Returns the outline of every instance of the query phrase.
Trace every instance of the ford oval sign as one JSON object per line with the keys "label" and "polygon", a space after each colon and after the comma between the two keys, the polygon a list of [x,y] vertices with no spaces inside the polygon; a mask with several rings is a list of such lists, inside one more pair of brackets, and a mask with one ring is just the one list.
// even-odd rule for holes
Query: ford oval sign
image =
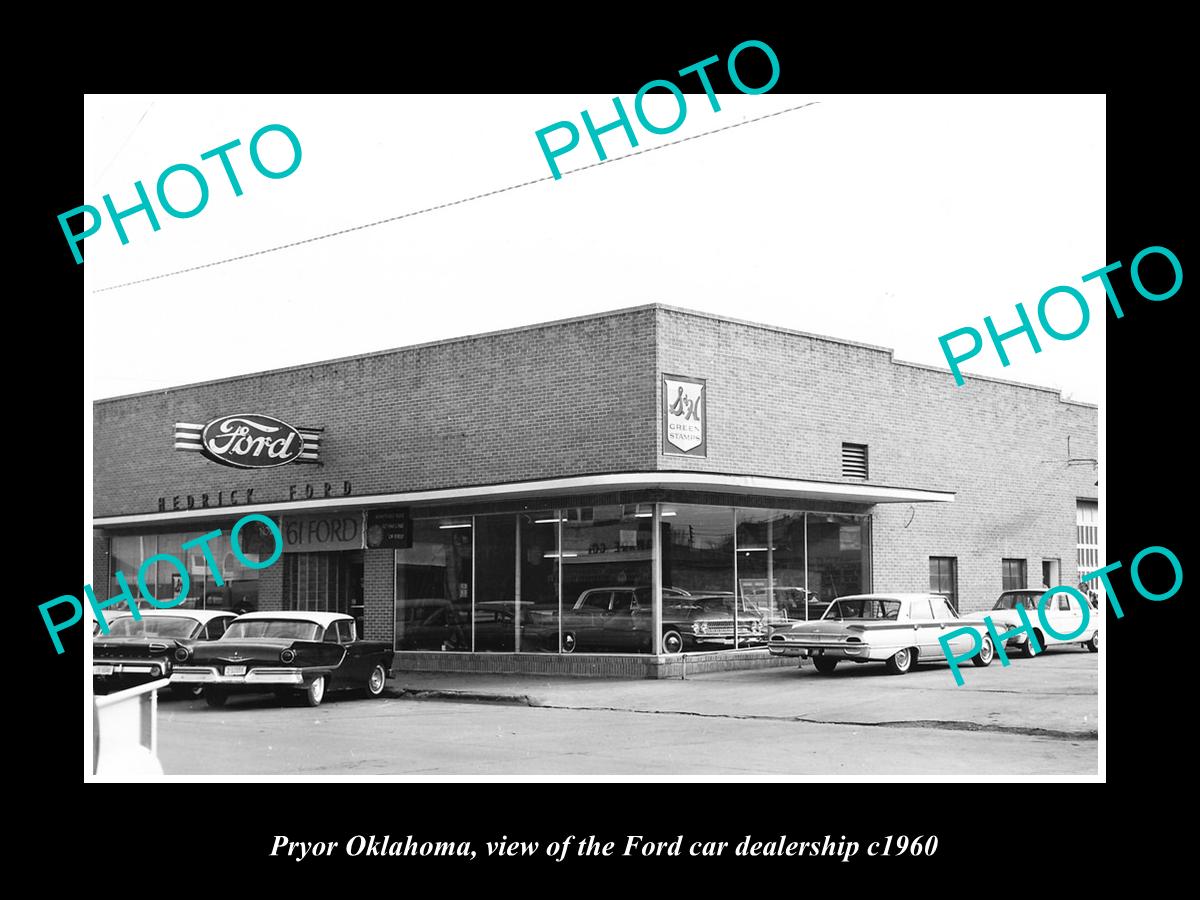
{"label": "ford oval sign", "polygon": [[226,415],[208,423],[201,432],[202,453],[211,460],[223,465],[240,468],[265,468],[281,466],[299,459],[305,450],[305,439],[297,428],[280,420],[261,414]]}

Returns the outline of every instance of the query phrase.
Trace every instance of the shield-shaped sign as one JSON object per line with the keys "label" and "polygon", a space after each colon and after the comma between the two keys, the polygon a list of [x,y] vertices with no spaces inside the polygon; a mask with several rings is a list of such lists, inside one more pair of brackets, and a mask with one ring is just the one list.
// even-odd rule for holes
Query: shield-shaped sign
{"label": "shield-shaped sign", "polygon": [[706,421],[706,386],[704,380],[672,375],[663,375],[664,431],[664,454],[699,456],[706,456],[707,446]]}

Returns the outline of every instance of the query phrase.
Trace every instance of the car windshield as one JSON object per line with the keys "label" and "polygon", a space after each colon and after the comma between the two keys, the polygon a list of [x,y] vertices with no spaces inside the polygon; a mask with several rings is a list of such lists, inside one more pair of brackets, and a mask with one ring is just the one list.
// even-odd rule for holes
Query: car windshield
{"label": "car windshield", "polygon": [[109,635],[116,637],[138,637],[189,638],[197,629],[199,623],[192,619],[183,617],[147,616],[137,620],[130,615],[113,621],[109,627]]}
{"label": "car windshield", "polygon": [[224,636],[226,638],[277,638],[303,640],[319,640],[322,629],[316,623],[305,621],[281,619],[252,619],[241,621],[236,621],[230,625]]}
{"label": "car windshield", "polygon": [[882,600],[870,598],[864,599],[843,599],[835,601],[828,609],[824,618],[829,619],[858,619],[881,620],[897,620],[900,608],[900,602],[896,600]]}
{"label": "car windshield", "polygon": [[997,610],[1010,610],[1015,608],[1021,606],[1028,610],[1033,610],[1037,608],[1037,597],[1029,594],[1003,594],[992,609]]}

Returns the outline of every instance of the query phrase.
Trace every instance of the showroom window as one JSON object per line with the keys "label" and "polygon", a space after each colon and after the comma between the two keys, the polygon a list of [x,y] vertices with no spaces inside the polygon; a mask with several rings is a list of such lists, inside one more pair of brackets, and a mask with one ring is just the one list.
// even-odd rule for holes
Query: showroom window
{"label": "showroom window", "polygon": [[808,568],[808,588],[822,604],[827,604],[839,597],[864,593],[870,591],[870,556],[869,519],[863,516],[810,513],[806,516],[807,524]]}
{"label": "showroom window", "polygon": [[930,557],[930,578],[929,583],[930,591],[941,594],[947,598],[951,605],[956,611],[959,609],[958,598],[957,557]]}
{"label": "showroom window", "polygon": [[820,617],[820,613],[812,603],[807,588],[805,526],[805,513],[787,510],[739,509],[737,513],[737,573],[739,594],[750,608],[762,616],[765,625]]}
{"label": "showroom window", "polygon": [[657,504],[662,574],[662,631],[654,633],[653,573],[656,505],[650,502],[596,505],[517,513],[414,519],[412,548],[395,552],[395,648],[401,650],[545,653],[667,653],[761,647],[769,624],[819,618],[832,598],[870,589],[869,517],[863,516],[671,503]]}
{"label": "showroom window", "polygon": [[395,645],[398,650],[417,650],[470,651],[472,647],[473,547],[473,519],[468,517],[414,520],[412,547],[396,551]]}
{"label": "showroom window", "polygon": [[1002,590],[1010,590],[1027,588],[1026,565],[1026,560],[1005,558],[1002,562]]}
{"label": "showroom window", "polygon": [[[189,589],[186,599],[177,607],[189,609],[219,609],[240,612],[252,611],[258,608],[258,588],[259,570],[243,565],[232,551],[228,525],[224,525],[219,537],[206,543],[220,569],[223,585],[218,586],[206,561],[200,544],[183,551],[182,545],[202,536],[203,532],[195,532],[112,536],[110,543],[110,597],[119,591],[114,574],[121,571],[138,599],[139,606],[145,608],[153,606],[139,595],[136,578],[143,562],[157,554],[170,554],[184,562],[189,573]],[[176,566],[158,560],[147,569],[146,582],[156,598],[168,600],[179,595],[182,578]],[[269,557],[274,549],[274,540],[267,528],[259,522],[248,522],[239,533],[239,543],[246,558],[254,562]]]}

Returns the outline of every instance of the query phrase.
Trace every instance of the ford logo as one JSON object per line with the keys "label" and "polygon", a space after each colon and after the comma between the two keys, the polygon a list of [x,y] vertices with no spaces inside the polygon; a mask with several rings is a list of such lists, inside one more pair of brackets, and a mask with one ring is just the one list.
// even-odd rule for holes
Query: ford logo
{"label": "ford logo", "polygon": [[298,459],[304,451],[304,440],[298,429],[280,420],[261,414],[241,414],[221,417],[210,422],[204,427],[201,435],[202,453],[211,460],[223,465],[240,468],[266,468],[284,465]]}

